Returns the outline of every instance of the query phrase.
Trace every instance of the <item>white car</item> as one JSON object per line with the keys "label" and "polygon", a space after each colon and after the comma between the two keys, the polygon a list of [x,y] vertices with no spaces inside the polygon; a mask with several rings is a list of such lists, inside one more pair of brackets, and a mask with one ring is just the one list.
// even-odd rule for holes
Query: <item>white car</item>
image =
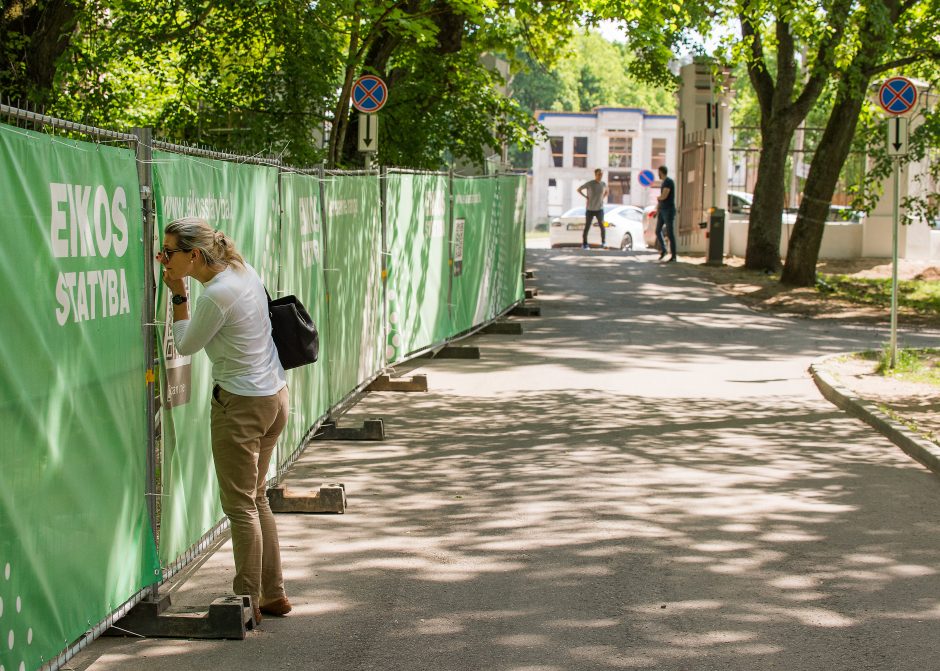
{"label": "white car", "polygon": [[[644,249],[646,246],[643,233],[643,211],[636,206],[627,205],[606,204],[604,208],[603,224],[605,228],[605,241],[609,248],[624,250]],[[549,229],[549,241],[552,248],[567,246],[582,246],[582,233],[585,222],[585,207],[577,207],[569,210],[560,216],[551,221]],[[594,219],[588,237],[588,242],[591,247],[601,247],[600,231]]]}

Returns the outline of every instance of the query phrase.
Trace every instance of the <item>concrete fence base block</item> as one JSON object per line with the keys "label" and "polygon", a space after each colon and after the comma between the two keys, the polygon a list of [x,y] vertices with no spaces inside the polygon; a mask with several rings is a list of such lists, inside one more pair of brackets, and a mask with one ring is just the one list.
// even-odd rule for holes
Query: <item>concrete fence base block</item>
{"label": "concrete fence base block", "polygon": [[311,440],[334,440],[357,441],[381,441],[385,439],[383,419],[366,419],[361,428],[340,428],[333,422],[324,422],[317,430]]}
{"label": "concrete fence base block", "polygon": [[478,347],[474,346],[461,346],[447,345],[434,352],[423,355],[427,358],[442,359],[460,359],[465,360],[476,359],[480,359],[480,351]]}
{"label": "concrete fence base block", "polygon": [[525,288],[525,299],[531,299],[538,296],[538,288]]}
{"label": "concrete fence base block", "polygon": [[523,335],[523,328],[521,323],[515,322],[495,322],[483,328],[480,332],[484,334],[519,335]]}
{"label": "concrete fence base block", "polygon": [[196,611],[170,614],[164,613],[170,605],[170,595],[162,595],[157,600],[147,599],[138,604],[103,634],[107,636],[123,636],[167,638],[214,639],[229,639],[242,640],[246,638],[246,631],[256,627],[249,596],[228,596],[215,599],[206,611]]}
{"label": "concrete fence base block", "polygon": [[533,270],[528,270],[524,271],[524,277],[527,279],[531,279],[535,278],[535,271]]}
{"label": "concrete fence base block", "polygon": [[300,493],[295,493],[288,490],[286,486],[281,485],[267,489],[267,494],[272,511],[276,513],[337,513],[341,514],[345,512],[347,503],[344,483],[328,483],[321,485],[319,489]]}
{"label": "concrete fence base block", "polygon": [[393,379],[388,375],[379,375],[365,390],[369,392],[428,392],[427,375],[416,375],[409,378],[399,378]]}
{"label": "concrete fence base block", "polygon": [[541,317],[541,307],[538,305],[523,305],[516,305],[508,314],[512,316],[527,317]]}

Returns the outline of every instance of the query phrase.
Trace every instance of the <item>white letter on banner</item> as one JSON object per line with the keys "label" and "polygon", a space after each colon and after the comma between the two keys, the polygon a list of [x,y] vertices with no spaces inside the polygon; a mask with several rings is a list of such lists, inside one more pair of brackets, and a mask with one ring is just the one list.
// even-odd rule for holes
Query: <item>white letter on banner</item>
{"label": "white letter on banner", "polygon": [[64,325],[68,317],[70,309],[69,297],[65,287],[65,279],[63,274],[59,272],[56,288],[56,298],[61,306],[56,309],[56,318],[60,326]]}
{"label": "white letter on banner", "polygon": [[102,316],[108,316],[106,308],[107,304],[106,296],[107,292],[106,281],[106,271],[98,271],[98,283],[100,294],[100,303]]}
{"label": "white letter on banner", "polygon": [[87,290],[85,282],[85,275],[82,271],[78,273],[77,287],[76,310],[75,321],[84,321],[90,319],[88,307]]}
{"label": "white letter on banner", "polygon": [[117,273],[112,269],[107,269],[104,272],[107,283],[108,297],[108,307],[107,316],[113,316],[118,314],[119,304],[119,300],[117,282]]}
{"label": "white letter on banner", "polygon": [[[98,252],[101,257],[105,257],[109,256],[111,247],[111,223],[108,194],[104,186],[98,186],[95,193],[93,215],[95,239],[96,239]],[[102,217],[102,209],[104,213]]]}
{"label": "white letter on banner", "polygon": [[[83,188],[79,185],[72,185],[70,192],[70,206],[72,210],[72,256],[95,256],[94,242],[88,216],[88,208],[91,192],[91,187],[87,186]],[[79,237],[80,251],[76,249],[75,237],[77,232]]]}
{"label": "white letter on banner", "polygon": [[100,280],[100,271],[94,270],[86,272],[86,279],[88,286],[88,290],[90,305],[90,315],[91,319],[95,319],[97,315],[96,307],[97,303],[96,298],[96,288],[98,287]]}
{"label": "white letter on banner", "polygon": [[50,183],[51,207],[51,218],[50,237],[53,256],[59,258],[69,256],[68,240],[62,240],[59,234],[67,225],[67,221],[65,213],[60,209],[60,205],[68,201],[67,188],[65,184],[59,183]]}
{"label": "white letter on banner", "polygon": [[112,203],[111,212],[112,222],[116,230],[122,234],[119,238],[116,234],[113,239],[113,249],[116,256],[121,257],[126,253],[128,246],[128,230],[125,212],[127,204],[125,189],[117,186]]}
{"label": "white letter on banner", "polygon": [[119,313],[121,314],[130,313],[129,302],[125,272],[125,271],[122,267],[119,272],[120,296],[120,306]]}

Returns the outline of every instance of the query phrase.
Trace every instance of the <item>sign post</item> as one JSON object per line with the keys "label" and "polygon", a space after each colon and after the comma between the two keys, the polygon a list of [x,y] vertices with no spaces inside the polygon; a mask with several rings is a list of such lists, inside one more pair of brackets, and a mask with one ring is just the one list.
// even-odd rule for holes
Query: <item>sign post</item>
{"label": "sign post", "polygon": [[880,87],[878,97],[879,103],[886,113],[893,116],[887,119],[887,154],[893,157],[893,198],[892,265],[891,308],[890,327],[890,369],[896,368],[897,352],[898,271],[899,208],[900,188],[900,160],[908,154],[908,120],[899,116],[912,110],[916,104],[918,95],[916,86],[906,77],[894,77],[885,81]]}
{"label": "sign post", "polygon": [[373,154],[377,152],[378,142],[378,119],[376,113],[386,104],[388,97],[388,91],[387,86],[383,80],[373,75],[364,75],[354,83],[351,94],[352,104],[360,113],[358,121],[358,150],[365,155],[365,169],[371,169],[371,161]]}

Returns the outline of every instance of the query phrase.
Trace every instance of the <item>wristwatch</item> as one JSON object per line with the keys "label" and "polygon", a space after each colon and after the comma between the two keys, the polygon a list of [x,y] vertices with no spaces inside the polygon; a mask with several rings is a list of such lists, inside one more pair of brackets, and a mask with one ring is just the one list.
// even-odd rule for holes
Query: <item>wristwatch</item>
{"label": "wristwatch", "polygon": [[189,298],[185,295],[172,295],[172,303],[175,305],[180,305],[186,303]]}

